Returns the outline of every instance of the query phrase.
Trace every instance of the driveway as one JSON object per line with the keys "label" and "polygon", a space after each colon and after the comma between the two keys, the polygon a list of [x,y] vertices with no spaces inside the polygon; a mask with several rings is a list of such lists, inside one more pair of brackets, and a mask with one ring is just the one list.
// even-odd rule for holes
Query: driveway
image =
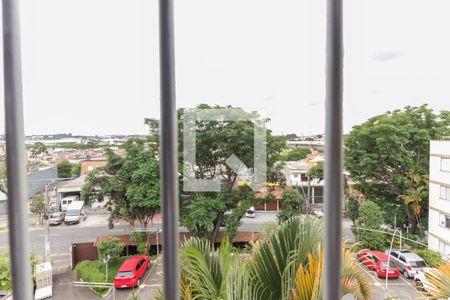
{"label": "driveway", "polygon": [[[138,295],[140,299],[155,299],[159,294],[159,290],[162,289],[163,276],[162,255],[158,260],[152,264],[151,268],[145,273],[144,278],[139,288],[133,289],[115,289],[115,300],[127,300],[130,295],[134,292]],[[111,292],[105,299],[113,300],[113,296]]]}
{"label": "driveway", "polygon": [[49,299],[58,300],[68,300],[91,299],[97,299],[100,298],[94,294],[90,289],[82,287],[74,287],[72,284],[73,281],[77,281],[74,271],[70,271],[65,273],[56,275],[53,278],[53,296]]}
{"label": "driveway", "polygon": [[396,279],[389,279],[387,292],[385,298],[385,286],[386,280],[383,278],[378,278],[375,271],[370,271],[367,267],[360,265],[363,270],[370,278],[371,283],[375,291],[375,300],[382,300],[386,298],[399,299],[397,300],[406,299],[419,299],[423,297],[417,290],[412,279],[407,279],[401,275]]}

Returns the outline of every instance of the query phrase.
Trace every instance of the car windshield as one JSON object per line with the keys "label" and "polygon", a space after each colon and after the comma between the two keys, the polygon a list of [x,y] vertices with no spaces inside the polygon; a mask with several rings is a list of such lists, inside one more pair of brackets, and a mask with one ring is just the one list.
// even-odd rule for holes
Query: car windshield
{"label": "car windshield", "polygon": [[117,273],[117,277],[132,277],[134,273],[133,271],[125,271],[123,272],[119,272]]}
{"label": "car windshield", "polygon": [[52,214],[51,213],[50,218],[52,218],[56,219],[60,217],[60,215],[58,214]]}
{"label": "car windshield", "polygon": [[423,261],[412,261],[410,262],[412,267],[420,268],[425,267],[426,267],[426,263]]}
{"label": "car windshield", "polygon": [[247,210],[248,215],[249,214],[253,214],[255,212],[252,210]]}
{"label": "car windshield", "polygon": [[[382,262],[380,263],[381,267],[386,268],[387,266],[387,262]],[[392,269],[393,268],[397,266],[391,261],[390,260],[389,265]]]}
{"label": "car windshield", "polygon": [[77,210],[69,210],[66,215],[69,216],[77,216],[81,213]]}

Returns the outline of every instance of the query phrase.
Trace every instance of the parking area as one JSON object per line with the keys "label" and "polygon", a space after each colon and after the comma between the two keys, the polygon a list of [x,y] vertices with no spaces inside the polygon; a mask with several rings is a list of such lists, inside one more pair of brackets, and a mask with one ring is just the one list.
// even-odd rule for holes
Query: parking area
{"label": "parking area", "polygon": [[385,278],[378,278],[378,277],[375,271],[370,271],[366,266],[360,265],[363,271],[369,276],[375,291],[375,299],[380,300],[388,298],[395,299],[419,299],[424,296],[417,291],[413,279],[407,279],[402,275],[396,279],[388,279],[387,292],[385,292],[386,280]]}

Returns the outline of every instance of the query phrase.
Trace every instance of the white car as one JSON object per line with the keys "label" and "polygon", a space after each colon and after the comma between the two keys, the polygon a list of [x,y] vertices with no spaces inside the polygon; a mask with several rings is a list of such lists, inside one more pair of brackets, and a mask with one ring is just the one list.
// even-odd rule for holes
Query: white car
{"label": "white car", "polygon": [[248,218],[255,218],[256,212],[254,207],[250,207],[246,212],[245,216]]}

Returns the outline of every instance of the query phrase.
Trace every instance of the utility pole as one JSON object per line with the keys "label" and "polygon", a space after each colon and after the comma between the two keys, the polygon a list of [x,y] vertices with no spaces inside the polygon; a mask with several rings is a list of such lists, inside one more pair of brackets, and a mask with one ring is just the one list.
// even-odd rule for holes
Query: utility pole
{"label": "utility pole", "polygon": [[46,229],[45,240],[45,262],[50,261],[50,252],[49,233],[49,208],[48,189],[48,184],[45,184],[44,194],[45,204],[45,209],[44,216]]}

